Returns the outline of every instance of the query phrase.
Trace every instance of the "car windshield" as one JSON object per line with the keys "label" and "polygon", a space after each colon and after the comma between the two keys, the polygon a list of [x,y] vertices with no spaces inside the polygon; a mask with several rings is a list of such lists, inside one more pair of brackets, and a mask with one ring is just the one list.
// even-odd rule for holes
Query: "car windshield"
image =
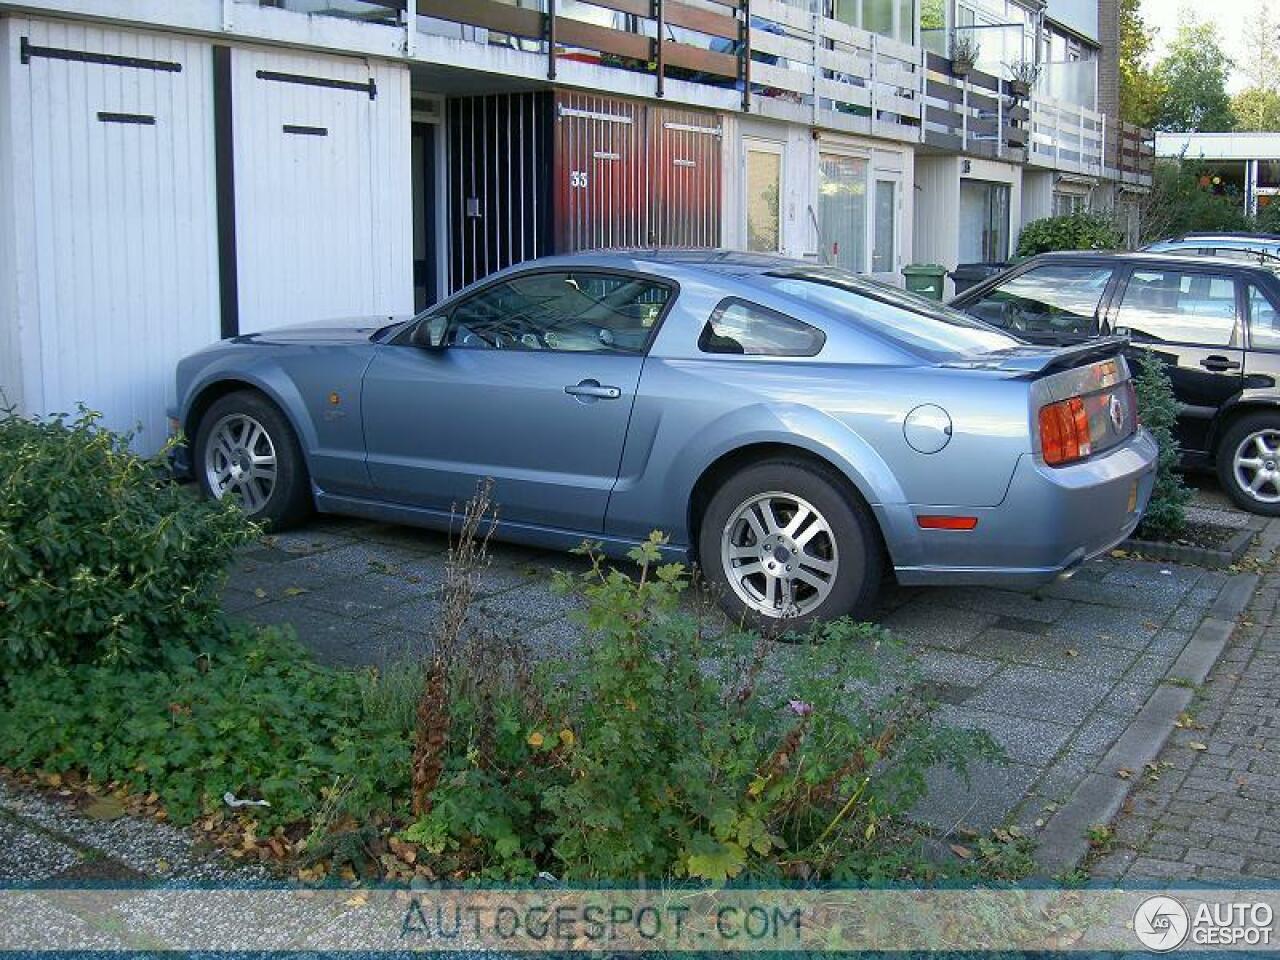
{"label": "car windshield", "polygon": [[774,271],[764,275],[774,290],[815,304],[852,319],[865,328],[929,360],[943,362],[1018,347],[1022,341],[966,314],[929,299],[889,285],[867,280],[839,269]]}

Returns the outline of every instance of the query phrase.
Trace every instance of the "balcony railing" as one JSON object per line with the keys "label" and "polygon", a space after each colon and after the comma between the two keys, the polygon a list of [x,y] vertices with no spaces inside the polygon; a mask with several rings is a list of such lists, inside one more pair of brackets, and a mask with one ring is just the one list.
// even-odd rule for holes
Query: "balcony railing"
{"label": "balcony railing", "polygon": [[523,51],[545,61],[536,71],[555,81],[567,62],[584,63],[651,76],[653,96],[664,96],[669,79],[730,91],[744,111],[923,144],[928,148],[1141,182],[1150,175],[1152,152],[1149,133],[1127,124],[1108,128],[1105,116],[1079,104],[1042,96],[1016,97],[1009,81],[975,69],[961,76],[952,62],[936,53],[852,26],[826,15],[834,6],[827,0],[239,0],[256,5],[398,26],[406,31],[406,50],[413,50],[413,37],[431,34]]}
{"label": "balcony railing", "polygon": [[1103,115],[1086,107],[1065,101],[1036,97],[1031,102],[1031,130],[1029,162],[1071,172],[1089,175],[1101,175],[1104,171],[1105,120]]}
{"label": "balcony railing", "polygon": [[1149,184],[1155,159],[1154,132],[1136,125],[1120,121],[1109,126],[1106,144],[1106,163],[1108,174],[1124,183]]}
{"label": "balcony railing", "polygon": [[1030,115],[1025,103],[1012,95],[1008,82],[974,69],[959,77],[952,62],[931,52],[926,52],[926,104],[923,143],[948,151],[1016,162],[1026,160],[1028,136],[1026,126]]}

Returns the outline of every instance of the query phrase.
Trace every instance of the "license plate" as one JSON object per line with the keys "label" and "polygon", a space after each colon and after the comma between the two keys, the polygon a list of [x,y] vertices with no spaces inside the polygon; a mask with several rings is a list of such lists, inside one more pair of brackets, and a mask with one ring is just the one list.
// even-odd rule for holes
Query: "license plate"
{"label": "license plate", "polygon": [[1131,485],[1128,498],[1127,509],[1127,513],[1133,513],[1136,509],[1138,493],[1138,484],[1135,480]]}

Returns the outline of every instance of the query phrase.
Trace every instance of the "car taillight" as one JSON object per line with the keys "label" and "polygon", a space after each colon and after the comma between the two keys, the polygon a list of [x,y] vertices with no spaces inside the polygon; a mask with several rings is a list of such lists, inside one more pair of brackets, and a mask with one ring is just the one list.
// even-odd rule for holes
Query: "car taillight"
{"label": "car taillight", "polygon": [[1092,450],[1089,418],[1083,398],[1078,396],[1046,405],[1039,411],[1039,423],[1042,455],[1049,466],[1058,466],[1090,456]]}
{"label": "car taillight", "polygon": [[1124,381],[1124,388],[1126,401],[1128,405],[1128,409],[1133,411],[1135,430],[1141,426],[1141,422],[1140,409],[1137,402],[1136,389],[1133,383],[1132,379]]}

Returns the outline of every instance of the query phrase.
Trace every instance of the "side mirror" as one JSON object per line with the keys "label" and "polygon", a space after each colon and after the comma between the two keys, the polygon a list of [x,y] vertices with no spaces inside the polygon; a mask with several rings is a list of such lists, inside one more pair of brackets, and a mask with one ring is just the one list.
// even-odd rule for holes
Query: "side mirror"
{"label": "side mirror", "polygon": [[409,340],[413,345],[422,349],[437,351],[445,349],[447,345],[446,339],[448,324],[448,316],[440,315],[435,315],[425,318],[416,325]]}

